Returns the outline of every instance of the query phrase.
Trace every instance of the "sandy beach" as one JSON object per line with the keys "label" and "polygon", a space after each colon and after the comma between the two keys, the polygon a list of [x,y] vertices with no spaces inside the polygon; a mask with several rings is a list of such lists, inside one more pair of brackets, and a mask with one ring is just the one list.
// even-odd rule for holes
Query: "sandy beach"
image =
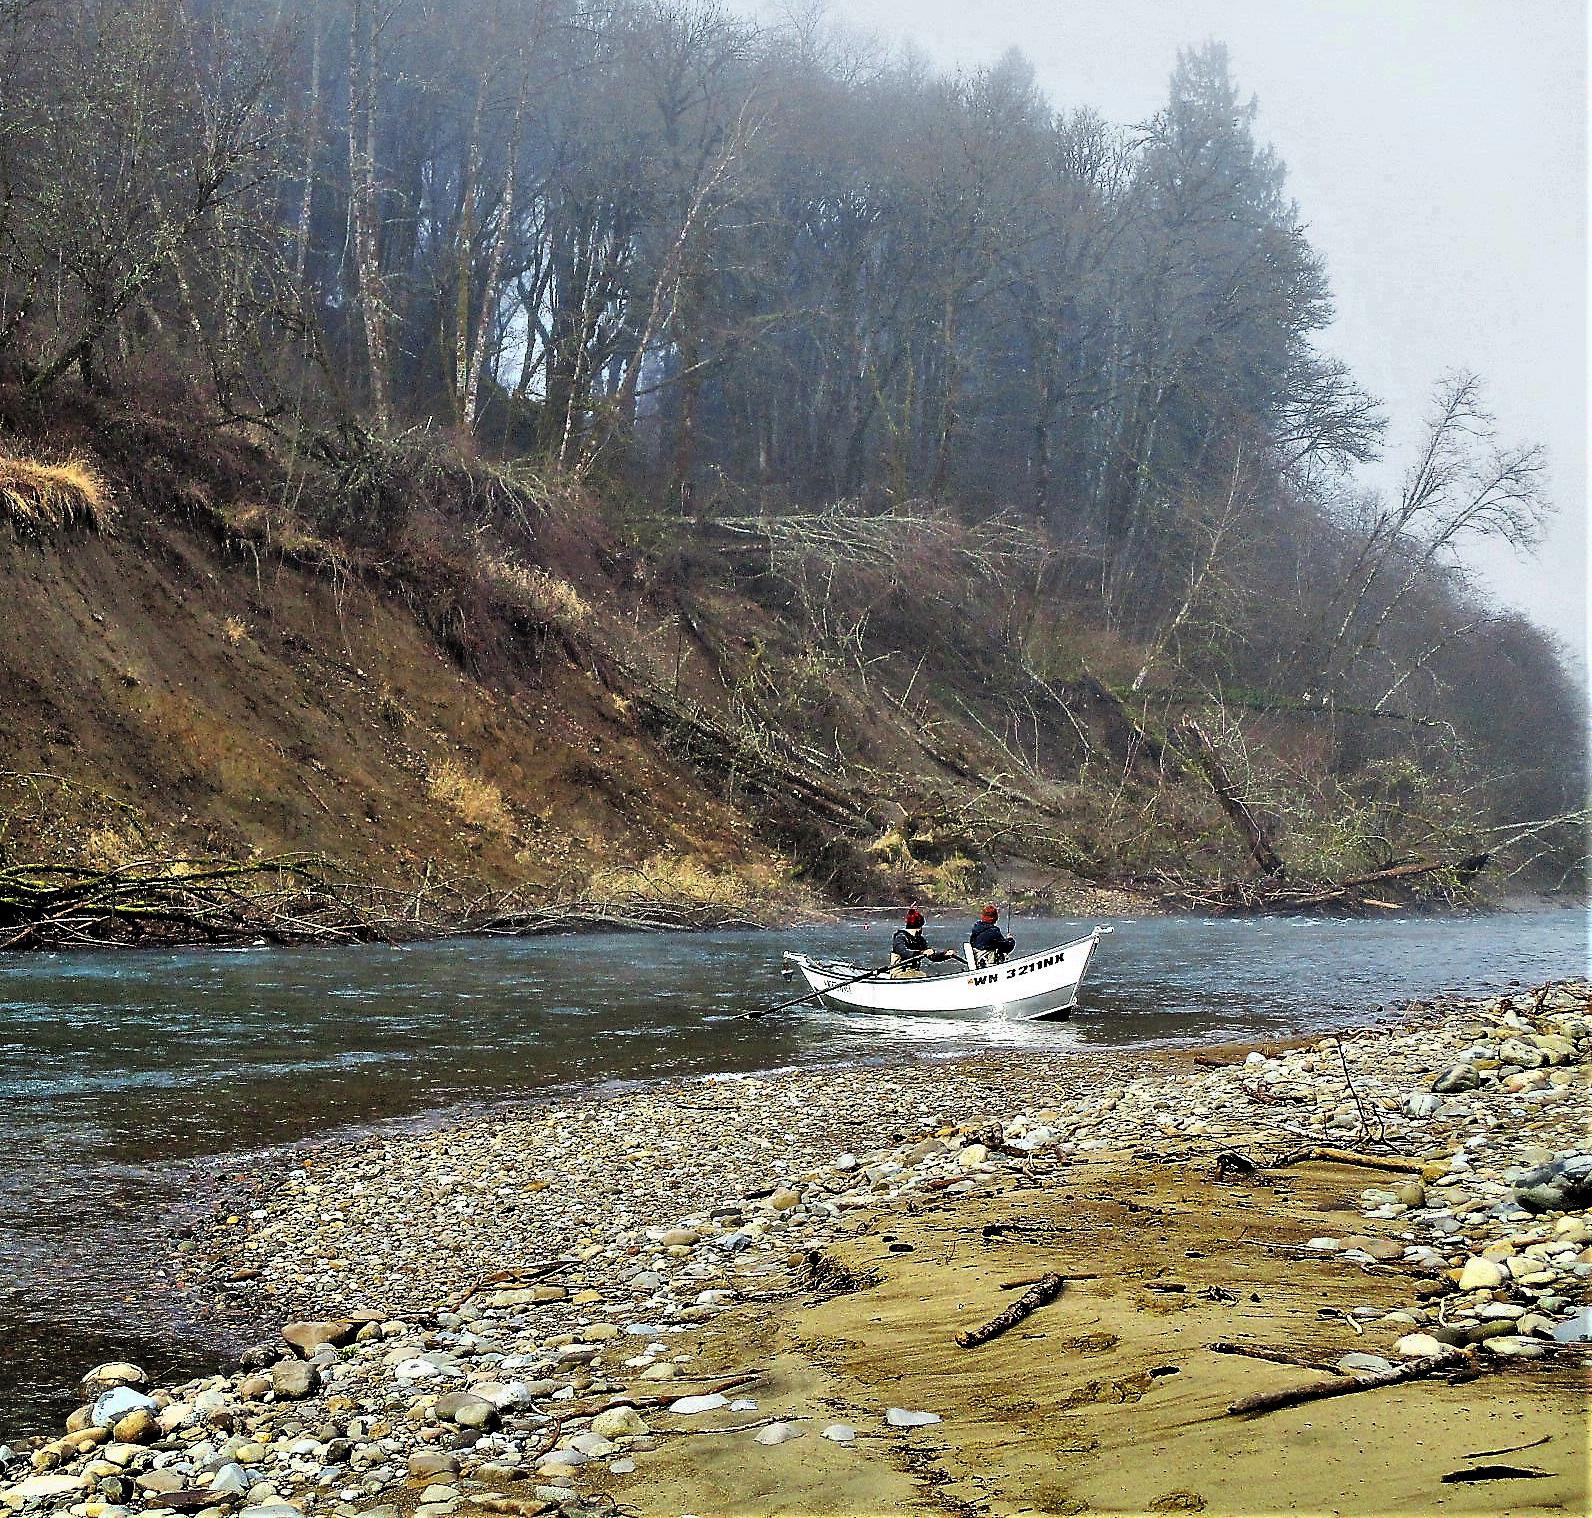
{"label": "sandy beach", "polygon": [[[1585,1511],[1587,1503],[1587,1306],[1592,1293],[1592,1161],[1584,1157],[1592,998],[1584,983],[1408,1008],[1406,1025],[1278,1047],[1106,1056],[1017,1056],[708,1079],[600,1093],[325,1150],[286,1173],[243,1177],[213,1222],[182,1247],[184,1277],[215,1309],[271,1330],[231,1373],[159,1388],[135,1365],[96,1366],[63,1435],[0,1452],[0,1505],[29,1514],[116,1518],[155,1508],[226,1518],[584,1514]],[[1334,1393],[1264,1411],[1230,1411],[1248,1397],[1307,1388]],[[1033,1309],[1000,1331],[984,1328],[1025,1297]]]}

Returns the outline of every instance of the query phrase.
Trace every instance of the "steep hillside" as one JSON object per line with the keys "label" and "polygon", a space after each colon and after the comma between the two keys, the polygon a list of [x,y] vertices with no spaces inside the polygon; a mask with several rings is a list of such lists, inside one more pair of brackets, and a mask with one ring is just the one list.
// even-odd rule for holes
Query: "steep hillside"
{"label": "steep hillside", "polygon": [[11,461],[80,458],[100,477],[93,506],[53,523],[15,492],[0,555],[8,596],[0,627],[0,675],[6,694],[4,863],[112,867],[147,858],[324,855],[352,880],[405,892],[522,889],[524,902],[691,900],[756,914],[799,899],[965,898],[996,889],[1067,895],[1101,885],[1246,903],[1257,881],[1299,880],[1298,896],[1415,860],[1417,883],[1453,892],[1479,868],[1459,811],[1442,811],[1433,776],[1405,762],[1400,807],[1370,765],[1352,784],[1327,779],[1320,712],[1211,708],[1170,691],[1128,707],[1111,686],[1144,652],[1068,619],[1046,600],[1033,534],[924,509],[695,519],[659,513],[626,491],[466,465],[433,438],[323,448],[313,457],[175,429],[132,411],[92,405],[42,420],[13,402],[0,448]]}
{"label": "steep hillside", "polygon": [[[7,852],[113,863],[151,853],[326,853],[358,875],[404,885],[428,871],[495,884],[524,882],[552,896],[573,894],[607,869],[677,856],[754,881],[781,882],[788,871],[751,833],[744,818],[645,735],[611,692],[549,630],[473,625],[464,606],[436,600],[375,562],[358,563],[260,503],[263,489],[282,487],[267,458],[237,447],[186,457],[143,422],[122,418],[108,432],[60,439],[65,450],[90,442],[118,515],[106,532],[0,533],[0,571],[7,587],[0,653],[7,716],[3,760],[11,807]],[[572,608],[580,595],[562,582]]]}

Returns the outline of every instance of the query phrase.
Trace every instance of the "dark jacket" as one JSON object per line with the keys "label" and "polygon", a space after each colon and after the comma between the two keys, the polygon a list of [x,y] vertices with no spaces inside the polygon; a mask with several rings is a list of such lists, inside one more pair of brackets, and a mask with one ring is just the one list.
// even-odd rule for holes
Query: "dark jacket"
{"label": "dark jacket", "polygon": [[902,927],[895,932],[892,942],[892,953],[904,958],[914,955],[925,955],[930,951],[930,947],[921,929],[909,929]]}
{"label": "dark jacket", "polygon": [[1011,953],[1015,946],[1015,942],[1013,938],[1003,933],[997,924],[981,922],[972,929],[969,940],[973,950],[1005,955]]}

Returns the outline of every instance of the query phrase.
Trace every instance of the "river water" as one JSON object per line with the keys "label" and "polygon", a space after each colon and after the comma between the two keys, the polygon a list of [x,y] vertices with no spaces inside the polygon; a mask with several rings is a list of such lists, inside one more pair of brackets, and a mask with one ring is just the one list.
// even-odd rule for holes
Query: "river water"
{"label": "river water", "polygon": [[[1114,919],[1069,1023],[1006,1023],[809,1011],[755,1022],[735,1016],[799,992],[778,975],[782,947],[880,962],[894,923],[843,924],[787,936],[745,932],[458,941],[394,948],[0,956],[0,1438],[58,1423],[76,1377],[97,1360],[128,1355],[158,1373],[198,1372],[216,1352],[174,1308],[167,1223],[197,1182],[257,1163],[259,1151],[385,1121],[422,1118],[465,1103],[699,1073],[1026,1048],[1046,1053],[1287,1036],[1395,1016],[1389,1004],[1451,990],[1482,992],[1587,971],[1588,918],[1583,910],[1547,910],[1479,917],[1360,923],[1311,920]],[[1015,923],[1021,953],[1079,936],[1088,924],[1030,919]],[[930,921],[931,942],[955,943],[966,924]]]}

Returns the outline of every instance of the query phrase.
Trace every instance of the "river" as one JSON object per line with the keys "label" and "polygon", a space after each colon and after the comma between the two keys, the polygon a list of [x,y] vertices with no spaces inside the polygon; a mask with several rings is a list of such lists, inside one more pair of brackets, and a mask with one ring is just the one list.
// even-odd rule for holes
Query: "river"
{"label": "river", "polygon": [[[1587,973],[1586,912],[1558,909],[1473,917],[1362,922],[1164,918],[1113,921],[1071,1022],[1006,1024],[971,1020],[914,1020],[813,1011],[750,1022],[735,1015],[797,993],[778,973],[780,949],[797,946],[877,963],[893,925],[855,923],[785,935],[745,932],[456,941],[392,948],[14,955],[0,961],[0,1438],[59,1424],[75,1378],[95,1361],[126,1354],[159,1373],[198,1372],[217,1351],[175,1293],[168,1224],[200,1181],[257,1163],[260,1151],[383,1122],[424,1120],[463,1104],[678,1075],[1028,1048],[1046,1053],[1278,1037],[1395,1017],[1391,1002]],[[1018,920],[1020,952],[1079,936],[1078,921]],[[952,943],[966,924],[930,921],[931,942]]]}

